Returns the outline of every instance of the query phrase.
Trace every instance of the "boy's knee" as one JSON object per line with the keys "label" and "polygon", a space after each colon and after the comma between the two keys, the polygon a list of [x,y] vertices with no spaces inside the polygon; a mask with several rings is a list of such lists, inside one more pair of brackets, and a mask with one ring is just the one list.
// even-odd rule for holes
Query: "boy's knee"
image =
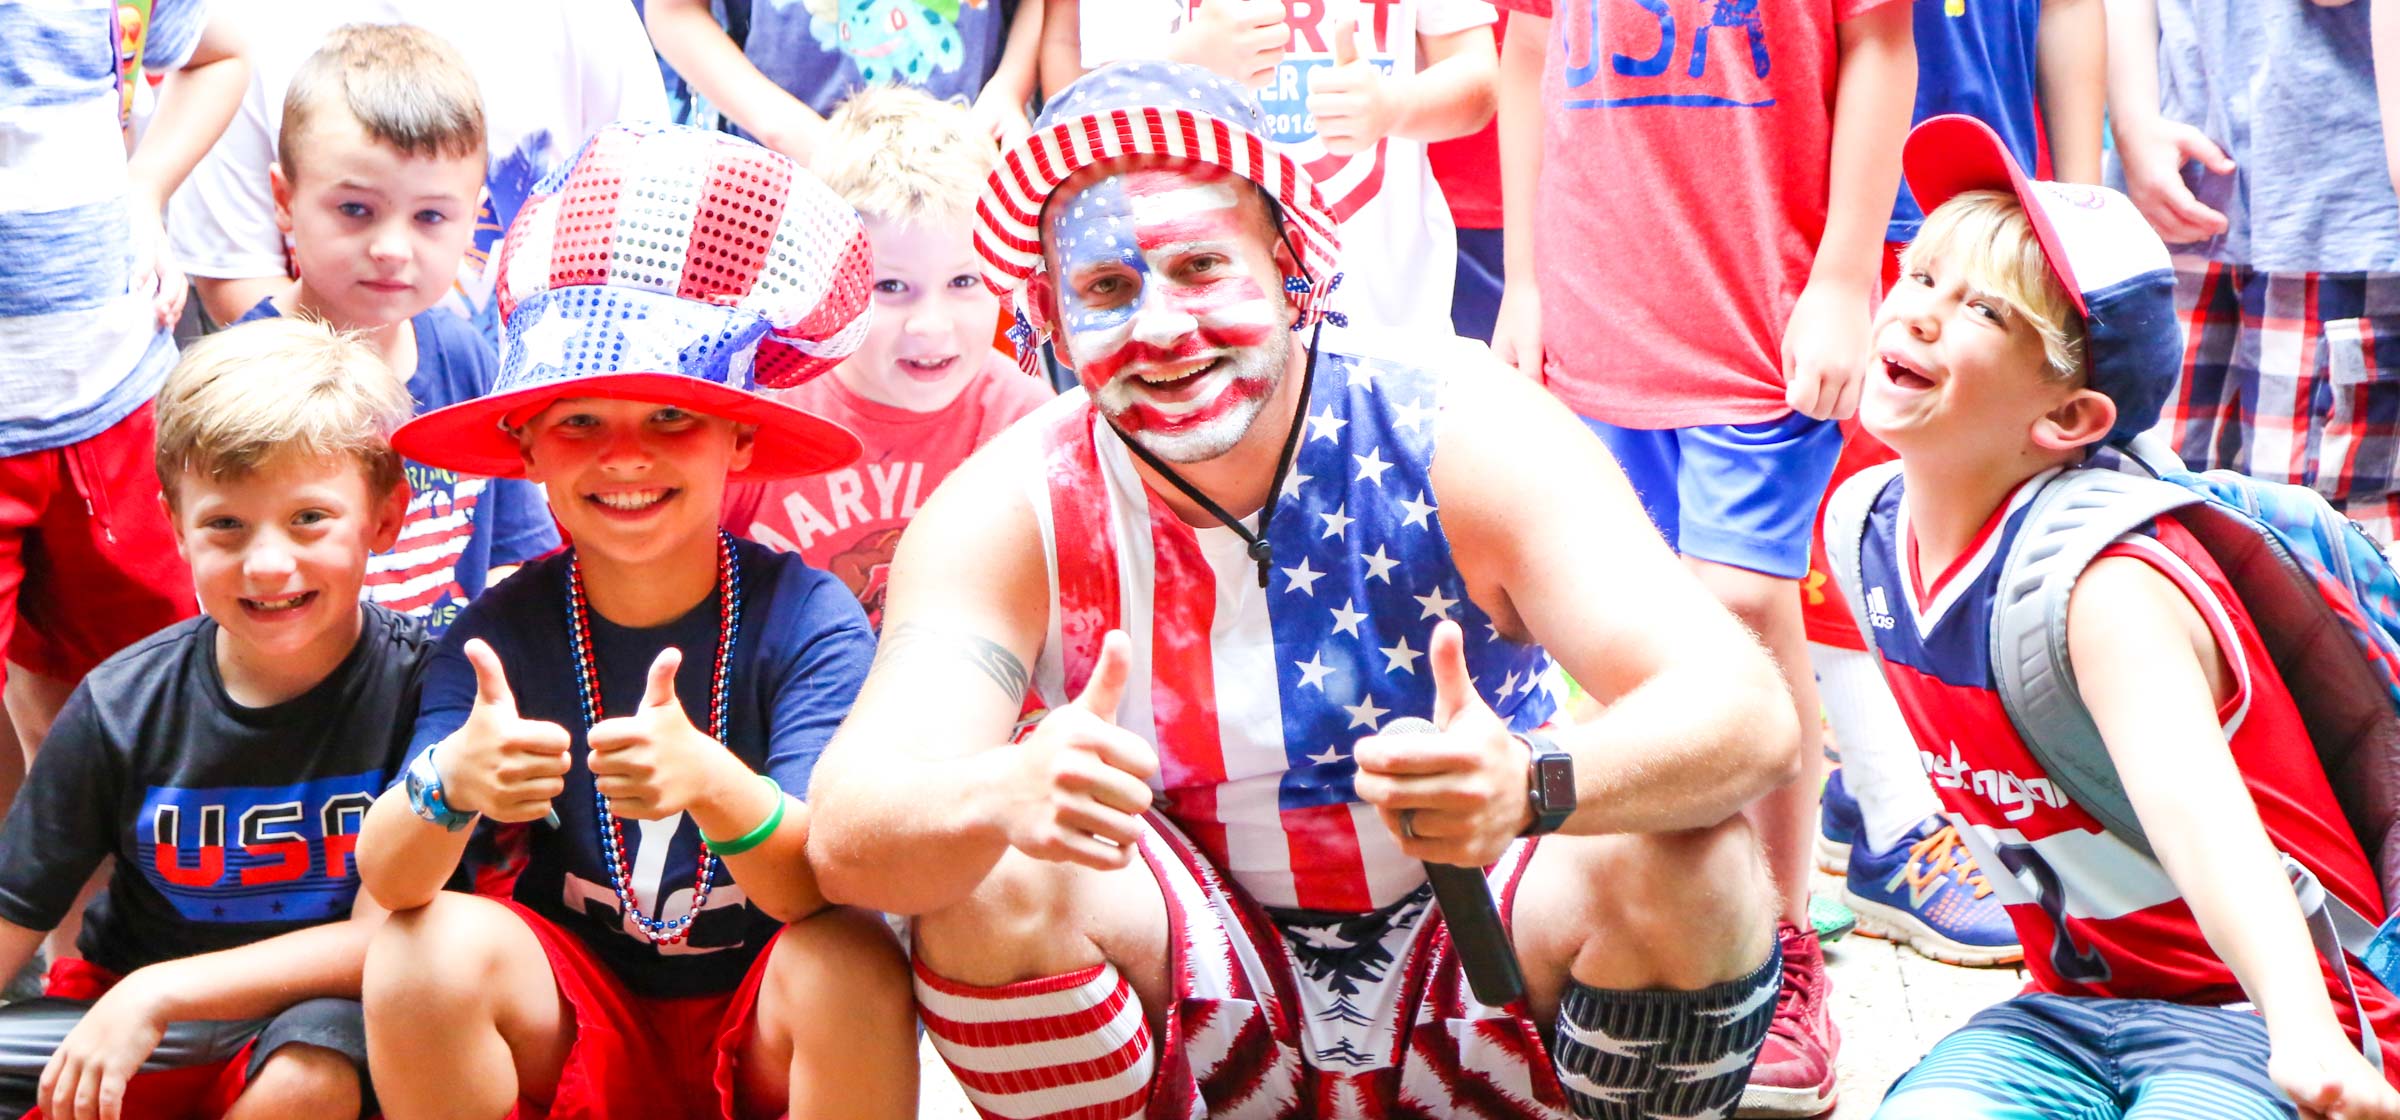
{"label": "boy's knee", "polygon": [[290,1043],[277,1048],[262,1064],[245,1087],[230,1117],[305,1116],[318,1120],[358,1116],[364,1100],[359,1070],[350,1057],[331,1049],[304,1043]]}
{"label": "boy's knee", "polygon": [[882,920],[869,912],[837,906],[785,927],[778,935],[762,986],[772,993],[771,1002],[794,1009],[842,1006],[844,1030],[856,1030],[862,1017],[905,1022],[913,1012],[909,967],[900,943]]}
{"label": "boy's knee", "polygon": [[445,891],[425,906],[387,915],[370,942],[363,975],[362,1000],[372,1015],[378,1006],[421,1006],[475,997],[484,987],[498,956],[493,950],[498,920],[513,916],[498,902]]}

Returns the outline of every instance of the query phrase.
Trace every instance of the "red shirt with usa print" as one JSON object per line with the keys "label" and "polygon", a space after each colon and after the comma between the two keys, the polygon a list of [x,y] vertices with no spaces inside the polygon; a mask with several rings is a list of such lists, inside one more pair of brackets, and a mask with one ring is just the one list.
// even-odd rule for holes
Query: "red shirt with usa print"
{"label": "red shirt with usa print", "polygon": [[[2208,943],[2183,896],[2156,861],[2114,838],[2058,787],[2021,740],[2001,706],[1988,654],[1991,607],[2003,563],[2044,474],[2017,489],[1949,570],[1929,577],[1919,569],[1899,478],[1874,501],[1862,553],[1863,600],[1884,669],[1933,784],[2016,925],[2034,990],[2076,996],[2155,999],[2193,1005],[2229,1005],[2248,1000],[2233,973]],[[2237,684],[2218,712],[2232,753],[2271,842],[2314,872],[2330,892],[2366,913],[2384,913],[2375,876],[2327,782],[2291,698],[2246,610],[2206,551],[2170,516],[2102,552],[2146,562],[2182,590],[2210,627]],[[2362,999],[2387,1051],[2387,1069],[2400,1070],[2400,1003],[2361,969],[2353,969]],[[2337,976],[2326,970],[2329,997],[2355,1039],[2357,1025]]]}

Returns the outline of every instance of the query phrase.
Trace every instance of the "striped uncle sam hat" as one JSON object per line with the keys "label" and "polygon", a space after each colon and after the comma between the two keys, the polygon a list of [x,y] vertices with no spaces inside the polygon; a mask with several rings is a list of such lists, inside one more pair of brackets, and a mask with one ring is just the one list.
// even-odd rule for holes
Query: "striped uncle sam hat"
{"label": "striped uncle sam hat", "polygon": [[569,163],[545,179],[515,217],[498,256],[496,299],[504,327],[498,375],[489,394],[418,417],[394,434],[394,445],[406,458],[478,476],[515,477],[524,473],[516,430],[556,399],[593,397],[662,403],[759,427],[751,462],[735,479],[788,478],[836,469],[856,461],[861,445],[846,428],[775,400],[763,391],[794,386],[830,370],[864,341],[869,321],[871,258],[864,227],[853,208],[783,155],[720,132],[656,123],[618,123],[600,130]]}
{"label": "striped uncle sam hat", "polygon": [[[1006,299],[1043,266],[1039,229],[1043,208],[1060,185],[1083,168],[1115,158],[1138,155],[1175,157],[1218,166],[1255,184],[1281,209],[1306,274],[1285,284],[1299,312],[1296,331],[1324,316],[1337,279],[1338,228],[1317,186],[1297,161],[1265,138],[1264,112],[1249,89],[1200,66],[1153,60],[1111,63],[1082,77],[1045,106],[1030,135],[1006,148],[990,175],[977,205],[975,243],[987,284]],[[1021,363],[1031,367],[1034,343],[1020,316],[1017,338]]]}

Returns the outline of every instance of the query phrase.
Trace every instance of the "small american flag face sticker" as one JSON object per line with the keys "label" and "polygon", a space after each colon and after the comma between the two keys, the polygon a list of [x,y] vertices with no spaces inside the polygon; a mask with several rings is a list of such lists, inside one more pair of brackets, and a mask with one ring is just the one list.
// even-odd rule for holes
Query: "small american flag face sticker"
{"label": "small american flag face sticker", "polygon": [[1259,279],[1273,268],[1270,245],[1251,185],[1219,168],[1195,164],[1139,170],[1097,181],[1053,207],[1051,221],[1060,259],[1059,312],[1067,353],[1085,387],[1115,423],[1130,434],[1164,440],[1204,439],[1231,417],[1246,421],[1277,382],[1287,347],[1267,346],[1288,323],[1288,306],[1280,289]]}

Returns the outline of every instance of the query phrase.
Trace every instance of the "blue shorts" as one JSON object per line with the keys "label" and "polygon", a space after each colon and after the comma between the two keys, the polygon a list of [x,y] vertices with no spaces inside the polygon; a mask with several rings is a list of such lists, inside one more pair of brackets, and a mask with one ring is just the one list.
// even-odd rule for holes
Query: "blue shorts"
{"label": "blue shorts", "polygon": [[1625,428],[1585,417],[1585,421],[1613,453],[1667,544],[1682,555],[1796,581],[1808,573],[1815,516],[1843,445],[1839,423],[1794,412],[1771,422],[1650,430]]}
{"label": "blue shorts", "polygon": [[1874,1116],[1876,1120],[2285,1120],[2296,1116],[2294,1105],[2267,1077],[2269,1046],[2262,1018],[2246,1012],[2149,1000],[2091,999],[2031,993],[1987,1008],[1946,1038],[1897,1081]]}

